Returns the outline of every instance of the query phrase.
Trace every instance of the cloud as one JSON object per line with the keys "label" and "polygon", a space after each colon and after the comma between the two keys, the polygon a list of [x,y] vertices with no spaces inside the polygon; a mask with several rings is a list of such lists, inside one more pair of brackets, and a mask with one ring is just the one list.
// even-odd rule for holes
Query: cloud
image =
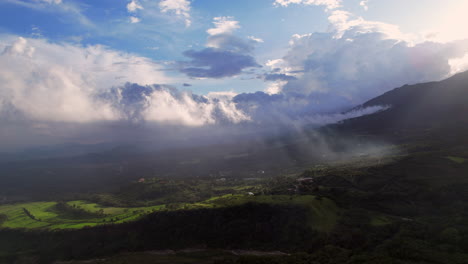
{"label": "cloud", "polygon": [[180,125],[192,127],[225,123],[237,123],[249,120],[249,117],[237,109],[231,98],[236,94],[224,93],[211,93],[206,96],[199,96],[187,91],[180,91],[173,87],[166,85],[148,85],[144,86],[136,84],[127,83],[125,85],[113,88],[100,95],[103,100],[112,105],[115,110],[122,114],[123,119],[135,122],[142,121],[167,125]]}
{"label": "cloud", "polygon": [[126,7],[127,7],[128,12],[132,12],[133,13],[140,9],[142,10],[144,8],[137,2],[139,1],[133,0],[132,1],[128,3]]}
{"label": "cloud", "polygon": [[462,72],[467,70],[468,68],[468,52],[462,57],[456,58],[449,60],[449,64],[451,69],[451,74],[454,74]]}
{"label": "cloud", "polygon": [[233,17],[215,17],[213,20],[213,24],[216,26],[207,30],[207,33],[212,36],[216,35],[227,34],[231,34],[236,30],[240,28],[239,22],[234,20],[233,21]]}
{"label": "cloud", "polygon": [[362,6],[365,11],[368,11],[369,7],[368,6],[370,0],[364,0],[360,2],[359,5]]}
{"label": "cloud", "polygon": [[312,5],[317,6],[324,6],[328,9],[335,9],[341,7],[341,0],[275,0],[274,5],[286,7],[292,4]]}
{"label": "cloud", "polygon": [[[468,41],[456,41],[449,43],[423,42],[419,43],[413,43],[410,36],[404,34],[395,26],[379,22],[368,21],[344,11],[337,10],[331,13],[329,32],[298,35],[294,35],[290,42],[289,50],[282,60],[273,62],[281,67],[279,71],[285,74],[290,73],[297,77],[286,82],[280,89],[282,94],[289,98],[296,98],[298,94],[307,99],[309,103],[304,103],[304,109],[316,111],[337,111],[362,103],[391,89],[410,83],[416,83],[443,79],[453,73],[452,67],[464,65],[453,60],[464,56],[468,51]],[[462,71],[461,67],[456,71]]]}
{"label": "cloud", "polygon": [[264,79],[267,81],[277,81],[279,80],[284,81],[289,81],[298,79],[294,76],[285,74],[279,74],[276,73],[272,74],[266,74],[264,75]]}
{"label": "cloud", "polygon": [[248,55],[244,55],[234,52],[211,48],[207,48],[199,51],[191,50],[184,52],[184,55],[192,59],[190,62],[184,63],[186,64],[181,70],[181,72],[186,74],[191,77],[202,78],[221,78],[239,75],[243,69],[251,67],[259,67],[254,58]]}
{"label": "cloud", "polygon": [[[132,1],[128,3],[126,7],[128,12],[131,13],[135,13],[139,10],[144,10],[143,6],[136,0],[132,0]],[[131,15],[129,18],[130,23],[134,24],[137,23],[141,22],[141,19],[138,17],[134,15]]]}
{"label": "cloud", "polygon": [[133,23],[137,23],[142,22],[140,21],[142,20],[137,17],[131,16],[130,18],[130,22]]}
{"label": "cloud", "polygon": [[138,82],[143,84],[162,83],[170,80],[161,73],[161,66],[148,59],[125,53],[114,51],[102,46],[93,46],[83,47],[66,43],[54,44],[41,39],[15,38],[11,37],[3,37],[1,41],[4,48],[0,56],[0,102],[0,116],[5,117],[6,114],[16,113],[14,119],[22,119],[53,122],[92,122],[102,120],[116,120],[120,118],[119,113],[107,103],[103,101],[97,96],[107,89],[120,85],[128,81]]}
{"label": "cloud", "polygon": [[225,50],[233,52],[242,53],[251,53],[255,48],[256,41],[248,40],[247,42],[246,40],[230,34],[220,34],[218,35],[213,35],[208,37],[206,45],[208,47]]}
{"label": "cloud", "polygon": [[254,37],[255,36],[248,36],[248,40],[249,39],[255,42],[259,43],[263,43],[265,41],[263,39]]}
{"label": "cloud", "polygon": [[254,67],[260,67],[252,55],[255,45],[258,42],[250,39],[246,40],[233,35],[233,32],[240,27],[238,22],[231,17],[216,17],[212,20],[215,27],[207,30],[209,35],[206,44],[207,48],[198,51],[194,50],[185,51],[183,54],[192,60],[180,63],[180,72],[195,78],[222,78],[235,76],[241,74],[244,69]]}
{"label": "cloud", "polygon": [[174,13],[178,16],[184,19],[185,24],[188,28],[191,24],[190,9],[191,11],[190,1],[186,0],[161,0],[159,3],[159,7],[162,13]]}

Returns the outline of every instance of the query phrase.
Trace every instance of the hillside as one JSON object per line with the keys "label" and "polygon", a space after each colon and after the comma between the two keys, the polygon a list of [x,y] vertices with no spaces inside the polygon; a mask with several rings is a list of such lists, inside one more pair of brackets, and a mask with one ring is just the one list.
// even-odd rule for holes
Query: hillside
{"label": "hillside", "polygon": [[340,129],[382,133],[395,132],[408,129],[412,129],[424,130],[446,128],[461,128],[466,129],[468,126],[468,104],[467,100],[468,96],[468,72],[463,72],[442,81],[403,86],[390,91],[382,95],[368,101],[357,108],[363,108],[373,106],[389,106],[389,109],[370,115],[347,120],[338,126]]}

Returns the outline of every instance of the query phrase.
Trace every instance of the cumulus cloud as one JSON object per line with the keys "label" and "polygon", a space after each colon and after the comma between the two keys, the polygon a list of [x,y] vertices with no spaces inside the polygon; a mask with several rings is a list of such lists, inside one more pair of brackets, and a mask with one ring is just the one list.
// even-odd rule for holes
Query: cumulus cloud
{"label": "cumulus cloud", "polygon": [[0,56],[0,83],[0,98],[2,102],[0,113],[9,113],[16,112],[26,119],[60,122],[86,122],[104,120],[115,120],[120,118],[118,113],[107,103],[102,101],[97,95],[114,86],[120,85],[128,81],[138,82],[143,84],[162,83],[170,80],[160,71],[161,67],[148,59],[111,50],[101,46],[92,46],[84,47],[67,44],[53,44],[41,39],[14,38],[10,37],[1,41],[4,48]]}
{"label": "cumulus cloud", "polygon": [[173,13],[185,20],[184,21],[186,26],[189,27],[191,24],[190,9],[191,11],[190,1],[186,0],[161,0],[159,3],[159,7],[162,13]]}
{"label": "cumulus cloud", "polygon": [[127,7],[128,12],[135,12],[140,9],[144,9],[143,8],[138,2],[139,1],[133,0],[132,1],[128,3],[126,7]]}
{"label": "cumulus cloud", "polygon": [[199,51],[191,50],[185,51],[184,55],[192,60],[190,61],[181,63],[180,71],[191,77],[200,78],[221,78],[235,76],[241,74],[244,69],[252,67],[260,67],[252,55],[254,49],[257,42],[251,39],[243,39],[236,36],[232,33],[237,29],[240,28],[239,23],[231,17],[216,17],[212,20],[215,27],[207,30],[208,36],[206,48]]}
{"label": "cumulus cloud", "polygon": [[215,17],[213,20],[213,24],[216,26],[207,30],[207,33],[212,36],[215,35],[226,34],[230,34],[234,32],[235,30],[240,28],[239,22],[234,20],[233,21],[233,17]]}
{"label": "cumulus cloud", "polygon": [[275,0],[274,5],[278,6],[282,6],[286,7],[292,4],[312,5],[317,6],[324,6],[328,9],[335,9],[340,7],[342,1],[340,0]]}
{"label": "cumulus cloud", "polygon": [[106,102],[112,105],[118,112],[122,114],[125,120],[129,120],[135,122],[142,121],[170,125],[198,126],[209,125],[224,123],[237,123],[249,120],[249,117],[245,115],[242,111],[238,110],[231,99],[236,94],[226,93],[211,93],[206,96],[195,95],[188,91],[180,91],[173,87],[166,85],[148,85],[144,86],[136,84],[128,83],[122,86],[115,87],[107,91],[100,96]]}
{"label": "cumulus cloud", "polygon": [[133,23],[137,23],[141,22],[141,19],[137,17],[131,16],[130,18],[130,22]]}
{"label": "cumulus cloud", "polygon": [[136,0],[132,0],[132,1],[128,3],[126,7],[128,12],[131,13],[132,13],[133,15],[129,16],[129,22],[133,24],[141,22],[141,19],[138,17],[134,15],[134,12],[135,14],[138,10],[142,10],[144,9],[142,5]]}
{"label": "cumulus cloud", "polygon": [[280,88],[283,94],[300,94],[308,98],[310,102],[316,101],[326,109],[331,105],[337,110],[359,104],[390,89],[409,83],[416,83],[434,80],[439,80],[449,76],[453,71],[449,62],[454,59],[463,57],[468,50],[468,41],[457,41],[449,43],[439,43],[431,42],[413,43],[410,37],[400,32],[397,27],[379,22],[367,21],[344,11],[334,11],[330,16],[330,26],[328,32],[299,35],[294,35],[290,42],[290,49],[281,61],[282,72],[294,74],[296,79],[290,80]]}

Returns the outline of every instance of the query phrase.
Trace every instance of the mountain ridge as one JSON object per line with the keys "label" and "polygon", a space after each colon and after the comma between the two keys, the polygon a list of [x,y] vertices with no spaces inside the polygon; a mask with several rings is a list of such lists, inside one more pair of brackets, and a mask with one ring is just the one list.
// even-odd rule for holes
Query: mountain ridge
{"label": "mountain ridge", "polygon": [[429,129],[445,127],[468,126],[468,116],[460,113],[468,113],[468,103],[466,99],[468,96],[468,71],[460,73],[456,74],[449,78],[438,82],[430,82],[411,85],[405,85],[387,92],[368,101],[353,109],[357,109],[375,106],[389,106],[389,108],[373,114],[345,120],[339,124],[333,126],[346,130],[368,130],[376,132],[383,132],[388,129],[392,130],[411,129]]}

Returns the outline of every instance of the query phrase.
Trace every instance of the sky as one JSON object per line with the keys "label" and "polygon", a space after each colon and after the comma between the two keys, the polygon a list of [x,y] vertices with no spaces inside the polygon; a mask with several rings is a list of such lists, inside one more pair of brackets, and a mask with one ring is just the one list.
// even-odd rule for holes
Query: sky
{"label": "sky", "polygon": [[[463,11],[468,10],[468,0],[235,0],[0,0],[0,146],[6,149],[29,145],[74,141],[83,142],[100,142],[111,133],[118,138],[136,137],[134,131],[156,135],[162,140],[169,136],[179,139],[184,133],[195,134],[194,129],[203,134],[235,129],[247,125],[257,127],[279,126],[296,127],[313,124],[318,126],[385,109],[363,109],[358,112],[345,111],[389,90],[407,84],[440,80],[468,69],[468,18]],[[174,127],[186,129],[175,137]]]}

